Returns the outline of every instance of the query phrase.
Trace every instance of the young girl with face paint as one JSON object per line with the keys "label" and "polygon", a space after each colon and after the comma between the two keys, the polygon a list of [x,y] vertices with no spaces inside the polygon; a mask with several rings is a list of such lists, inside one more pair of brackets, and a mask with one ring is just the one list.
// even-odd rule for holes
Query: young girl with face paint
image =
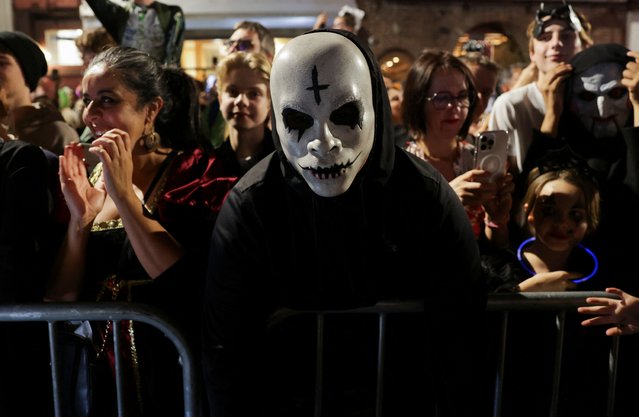
{"label": "young girl with face paint", "polygon": [[[537,167],[530,174],[529,185],[523,201],[523,211],[531,236],[520,242],[514,242],[513,248],[505,258],[506,264],[502,266],[500,279],[505,280],[492,290],[529,291],[564,291],[577,288],[577,284],[596,277],[598,262],[597,257],[581,244],[585,236],[594,232],[598,228],[600,211],[600,200],[598,188],[592,179],[573,167],[540,171]],[[490,269],[496,272],[495,264]]]}
{"label": "young girl with face paint", "polygon": [[[489,290],[495,292],[561,292],[573,290],[587,290],[601,280],[598,253],[585,241],[598,231],[600,217],[600,197],[598,187],[592,176],[581,162],[568,152],[551,155],[545,163],[531,172],[529,183],[521,208],[530,234],[511,243],[511,248],[483,256],[482,263],[488,280]],[[527,390],[504,390],[503,414],[529,417],[543,415],[548,411],[555,359],[554,345],[548,342],[556,337],[556,311],[510,311],[508,319],[508,351],[517,353],[507,356],[505,379],[511,387],[527,383]],[[576,415],[590,415],[583,410],[591,409],[596,416],[605,402],[599,394],[606,391],[601,386],[606,380],[602,377],[583,378],[583,372],[600,375],[596,364],[605,363],[606,346],[593,343],[573,319],[574,315],[568,319],[565,333],[564,355],[566,359],[562,364],[560,415],[571,415],[572,410],[580,410]],[[595,357],[592,367],[584,358],[591,354]],[[525,399],[538,397],[538,401],[530,402]]]}

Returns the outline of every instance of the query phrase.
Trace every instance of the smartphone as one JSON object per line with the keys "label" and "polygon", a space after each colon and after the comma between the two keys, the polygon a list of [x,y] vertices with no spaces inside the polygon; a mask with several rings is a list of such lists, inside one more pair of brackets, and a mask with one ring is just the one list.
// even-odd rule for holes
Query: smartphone
{"label": "smartphone", "polygon": [[480,133],[477,137],[475,143],[475,167],[487,171],[491,173],[490,181],[493,181],[500,176],[505,174],[507,165],[508,137],[507,131],[503,130],[494,130]]}

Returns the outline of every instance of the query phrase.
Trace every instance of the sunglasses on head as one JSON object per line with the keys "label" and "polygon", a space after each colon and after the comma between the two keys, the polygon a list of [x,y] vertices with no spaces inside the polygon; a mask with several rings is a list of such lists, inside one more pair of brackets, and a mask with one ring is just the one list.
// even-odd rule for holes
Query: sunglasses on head
{"label": "sunglasses on head", "polygon": [[548,10],[544,9],[544,3],[542,2],[539,9],[537,10],[535,19],[536,23],[533,32],[533,37],[538,38],[543,32],[544,24],[552,20],[560,20],[568,23],[572,29],[580,33],[583,29],[581,22],[571,6],[564,1],[563,6]]}
{"label": "sunglasses on head", "polygon": [[230,49],[234,47],[238,51],[246,51],[250,50],[253,46],[253,44],[251,40],[229,40],[231,39],[224,41],[224,44],[227,49]]}

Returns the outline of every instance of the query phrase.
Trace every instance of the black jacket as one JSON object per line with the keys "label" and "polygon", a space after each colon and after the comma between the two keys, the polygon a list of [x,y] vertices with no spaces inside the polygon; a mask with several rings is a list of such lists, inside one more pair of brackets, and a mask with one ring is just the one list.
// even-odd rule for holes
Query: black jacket
{"label": "black jacket", "polygon": [[[204,358],[208,395],[214,416],[303,415],[308,402],[312,405],[314,358],[303,364],[294,361],[303,355],[300,334],[308,334],[313,349],[313,331],[298,322],[275,332],[285,340],[271,343],[273,331],[267,333],[269,316],[278,309],[337,309],[369,306],[386,299],[417,299],[425,301],[425,314],[399,330],[388,353],[401,357],[387,387],[388,410],[412,412],[415,405],[432,412],[436,401],[441,416],[470,416],[473,350],[466,352],[468,339],[474,337],[485,307],[485,292],[480,277],[478,249],[465,210],[445,179],[431,165],[395,147],[389,105],[381,73],[371,52],[352,34],[334,30],[353,41],[367,58],[372,79],[376,119],[374,145],[369,159],[352,185],[344,194],[331,198],[316,196],[285,158],[275,124],[273,130],[276,151],[245,174],[226,199],[213,232],[205,297]],[[341,359],[334,361],[326,381],[327,415],[348,415],[348,410],[373,407],[374,401],[362,405],[356,382],[361,382],[374,392],[374,361],[368,365],[362,362],[377,345],[362,332],[372,324],[346,321],[348,329],[340,333],[347,341],[326,341]],[[275,361],[283,358],[294,364]]]}
{"label": "black jacket", "polygon": [[48,261],[51,257],[49,251],[55,251],[48,243],[49,209],[51,204],[49,186],[50,171],[46,156],[40,147],[19,140],[3,142],[0,138],[0,302],[33,302],[42,300]]}

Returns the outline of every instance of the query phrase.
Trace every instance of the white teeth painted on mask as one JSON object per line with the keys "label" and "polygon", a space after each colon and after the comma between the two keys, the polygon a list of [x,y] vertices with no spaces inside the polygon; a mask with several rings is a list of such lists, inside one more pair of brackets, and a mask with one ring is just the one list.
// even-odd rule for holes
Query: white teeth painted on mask
{"label": "white teeth painted on mask", "polygon": [[315,167],[317,168],[305,167],[300,165],[300,168],[310,171],[312,176],[317,179],[333,179],[341,177],[343,175],[345,175],[349,167],[353,165],[354,161],[358,159],[359,155],[353,161],[349,161],[343,164],[334,164],[333,166],[325,168],[323,167]]}
{"label": "white teeth painted on mask", "polygon": [[316,178],[321,180],[328,179],[334,179],[340,177],[344,174],[346,170],[345,169],[340,172],[324,172],[312,171],[312,175]]}

